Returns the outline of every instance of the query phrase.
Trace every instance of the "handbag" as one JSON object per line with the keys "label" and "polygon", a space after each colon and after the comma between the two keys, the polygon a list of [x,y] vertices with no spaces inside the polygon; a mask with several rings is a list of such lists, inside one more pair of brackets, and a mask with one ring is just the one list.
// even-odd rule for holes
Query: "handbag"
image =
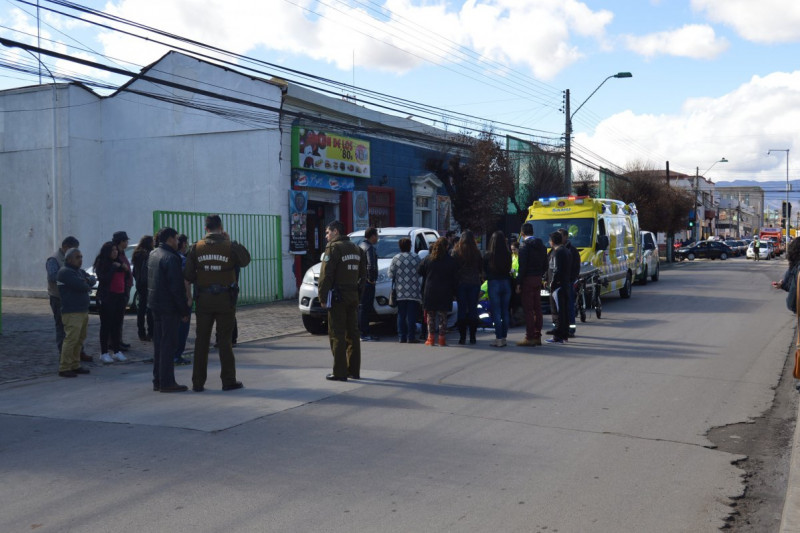
{"label": "handbag", "polygon": [[394,281],[393,281],[390,295],[388,305],[391,307],[397,307],[397,294]]}
{"label": "handbag", "polygon": [[[793,372],[793,377],[796,379],[800,379],[800,291],[796,291],[795,297],[796,299],[796,322],[797,320],[796,329],[797,333],[796,342],[795,358]],[[800,286],[800,273],[798,273],[797,286]]]}

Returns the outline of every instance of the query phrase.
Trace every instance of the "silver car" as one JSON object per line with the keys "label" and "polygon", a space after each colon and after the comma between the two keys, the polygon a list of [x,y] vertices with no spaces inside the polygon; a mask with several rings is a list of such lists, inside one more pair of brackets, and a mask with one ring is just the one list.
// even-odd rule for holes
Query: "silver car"
{"label": "silver car", "polygon": [[[378,229],[378,242],[376,246],[378,258],[378,276],[376,284],[374,307],[376,315],[372,319],[381,320],[391,320],[395,318],[397,309],[388,305],[391,292],[391,281],[388,277],[388,268],[393,257],[400,252],[398,241],[404,237],[410,238],[412,243],[412,252],[422,255],[427,254],[432,244],[439,238],[439,233],[432,229],[417,227],[391,227]],[[318,284],[321,264],[317,263],[306,271],[299,289],[298,298],[298,306],[301,313],[303,324],[307,331],[313,334],[327,334],[327,311],[320,306],[318,295]],[[364,229],[347,235],[354,243],[360,243],[364,237]]]}
{"label": "silver car", "polygon": [[641,231],[642,252],[641,265],[641,270],[636,280],[643,285],[647,283],[649,277],[654,282],[658,281],[660,274],[660,266],[659,251],[655,236],[652,232],[646,231]]}

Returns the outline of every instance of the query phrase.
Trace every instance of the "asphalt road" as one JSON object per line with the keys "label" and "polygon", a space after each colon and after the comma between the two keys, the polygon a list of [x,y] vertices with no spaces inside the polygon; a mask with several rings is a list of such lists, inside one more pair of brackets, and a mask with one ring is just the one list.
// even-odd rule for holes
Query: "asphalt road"
{"label": "asphalt road", "polygon": [[[421,531],[510,532],[717,532],[744,491],[744,472],[736,463],[742,456],[715,449],[706,435],[711,428],[755,419],[770,407],[793,336],[793,316],[784,309],[784,293],[769,288],[785,267],[785,261],[752,263],[738,260],[685,262],[662,272],[661,281],[634,287],[632,299],[607,298],[600,321],[592,315],[567,346],[491,348],[491,332],[481,333],[477,347],[403,345],[385,340],[364,345],[363,381],[333,384],[322,379],[331,366],[327,338],[303,334],[247,343],[237,348],[239,376],[247,389],[222,393],[213,366],[206,393],[161,394],[152,392],[146,364],[93,368],[91,376],[68,380],[50,376],[0,386],[0,531],[159,532],[163,531],[398,532]],[[189,383],[190,369],[179,367],[178,382]],[[522,328],[515,328],[509,340],[522,338]]]}

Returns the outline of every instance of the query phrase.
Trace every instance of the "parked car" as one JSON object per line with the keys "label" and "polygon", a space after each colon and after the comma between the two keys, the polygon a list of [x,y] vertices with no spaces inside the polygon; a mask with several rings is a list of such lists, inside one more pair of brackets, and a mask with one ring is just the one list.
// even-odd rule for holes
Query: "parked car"
{"label": "parked car", "polygon": [[746,251],[746,247],[742,241],[730,239],[723,242],[730,247],[733,253],[733,257],[737,257],[741,255]]}
{"label": "parked car", "polygon": [[[135,312],[137,308],[139,299],[135,284],[134,284],[129,297],[128,308],[131,312]],[[99,284],[97,281],[90,292],[90,310],[96,310],[97,306],[96,295]],[[133,269],[132,262],[132,256],[136,246],[134,245],[130,245],[125,249],[125,254],[131,264],[131,268]],[[93,265],[95,255],[87,255],[91,263],[88,268],[85,269],[88,274],[95,275]]]}
{"label": "parked car", "polygon": [[658,281],[660,273],[659,252],[655,236],[652,232],[646,231],[641,231],[642,252],[641,265],[641,270],[636,280],[643,285],[647,283],[649,276],[653,282]]}
{"label": "parked car", "polygon": [[[412,252],[423,255],[427,254],[432,244],[440,237],[434,229],[415,227],[391,227],[378,229],[379,240],[377,244],[378,266],[379,270],[375,293],[374,308],[376,314],[371,318],[379,320],[394,320],[397,309],[388,305],[391,292],[391,281],[388,277],[388,268],[393,257],[400,252],[398,243],[401,238],[406,237],[412,239]],[[317,263],[306,271],[299,289],[298,304],[304,326],[310,334],[327,334],[327,311],[320,306],[318,295],[318,286],[321,263]],[[360,243],[364,236],[364,229],[348,235],[353,242]]]}
{"label": "parked car", "polygon": [[[765,240],[761,240],[759,248],[759,259],[769,260],[776,256],[774,247],[772,243]],[[746,255],[746,259],[755,259],[755,253],[753,247],[753,243],[751,242],[747,249]]]}
{"label": "parked car", "polygon": [[724,260],[733,255],[731,248],[722,242],[714,241],[701,241],[684,247],[679,248],[675,251],[674,255],[676,259],[682,260],[686,259],[691,260],[698,258],[719,259]]}

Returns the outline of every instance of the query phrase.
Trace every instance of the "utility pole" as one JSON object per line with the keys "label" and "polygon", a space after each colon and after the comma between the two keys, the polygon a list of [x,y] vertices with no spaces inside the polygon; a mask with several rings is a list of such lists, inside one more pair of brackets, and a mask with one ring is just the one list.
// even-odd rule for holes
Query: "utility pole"
{"label": "utility pole", "polygon": [[[674,231],[668,231],[666,235],[666,258],[667,262],[673,262],[674,235]],[[669,161],[666,161],[666,170],[665,174],[667,186],[668,188],[670,185],[670,168]]]}
{"label": "utility pole", "polygon": [[565,95],[565,115],[566,119],[565,130],[565,159],[564,163],[565,167],[564,190],[564,195],[569,196],[571,188],[571,147],[572,125],[572,120],[570,106],[570,90],[566,88]]}
{"label": "utility pole", "polygon": [[698,241],[698,227],[699,219],[698,204],[697,197],[698,199],[699,179],[699,167],[696,167],[696,173],[694,187],[694,216],[693,237],[693,241],[696,242]]}

